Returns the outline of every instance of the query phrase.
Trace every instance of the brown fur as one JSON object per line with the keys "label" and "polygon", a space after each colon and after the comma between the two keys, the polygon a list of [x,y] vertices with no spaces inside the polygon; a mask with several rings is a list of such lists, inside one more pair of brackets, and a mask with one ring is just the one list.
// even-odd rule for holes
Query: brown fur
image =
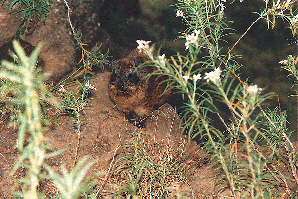
{"label": "brown fur", "polygon": [[137,66],[146,61],[146,56],[136,50],[134,50],[127,56],[123,59],[119,60],[117,68],[113,72],[109,86],[109,93],[110,97],[120,111],[122,111],[125,113],[133,113],[139,117],[145,117],[150,115],[152,111],[156,109],[160,106],[165,103],[171,92],[165,90],[164,86],[162,85],[163,77],[153,77],[147,78],[147,75],[153,72],[153,67],[148,66],[141,69]]}

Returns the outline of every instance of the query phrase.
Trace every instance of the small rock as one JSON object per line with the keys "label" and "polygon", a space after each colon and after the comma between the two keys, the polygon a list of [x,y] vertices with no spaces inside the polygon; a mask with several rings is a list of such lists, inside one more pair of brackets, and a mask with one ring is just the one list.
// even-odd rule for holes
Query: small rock
{"label": "small rock", "polygon": [[68,29],[67,25],[63,22],[63,17],[57,17],[53,10],[49,15],[48,19],[35,30],[32,34],[26,36],[25,40],[31,44],[31,45],[36,46],[41,42],[43,43],[43,47],[40,54],[40,57],[43,62],[43,70],[51,80],[57,80],[61,77],[68,72],[70,72],[74,63],[75,45],[73,41],[72,36],[68,34]]}
{"label": "small rock", "polygon": [[12,39],[15,35],[20,24],[20,22],[16,17],[12,15],[5,9],[1,6],[0,7],[0,47],[5,43]]}

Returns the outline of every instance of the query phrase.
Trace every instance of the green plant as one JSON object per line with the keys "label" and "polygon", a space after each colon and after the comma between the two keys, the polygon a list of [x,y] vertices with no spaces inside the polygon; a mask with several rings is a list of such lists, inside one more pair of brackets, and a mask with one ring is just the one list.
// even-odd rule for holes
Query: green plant
{"label": "green plant", "polygon": [[294,0],[287,0],[283,1],[277,0],[266,0],[266,7],[264,11],[263,12],[264,17],[266,17],[267,25],[268,23],[268,29],[270,26],[273,30],[276,27],[277,19],[282,19],[288,22],[290,28],[292,32],[293,36],[298,36],[298,19],[297,2]]}
{"label": "green plant", "polygon": [[39,18],[44,18],[48,15],[50,7],[52,3],[52,1],[50,0],[14,0],[10,2],[9,7],[10,9],[14,9],[12,8],[17,7],[18,11],[17,9],[16,13],[20,13],[23,19],[30,20],[30,19],[38,17]]}
{"label": "green plant", "polygon": [[[22,23],[18,31],[18,34],[21,35],[26,32],[26,31],[30,24],[33,20],[44,20],[48,16],[52,4],[52,0],[8,0],[10,1],[8,4],[8,8],[13,11],[13,14],[19,14],[22,19]],[[5,0],[0,0],[0,3],[7,1]]]}
{"label": "green plant", "polygon": [[[138,49],[147,55],[152,60],[142,67],[154,67],[154,72],[150,75],[166,76],[168,87],[172,87],[183,95],[185,100],[184,114],[185,128],[191,138],[198,137],[205,141],[204,147],[212,155],[225,175],[221,182],[223,190],[228,188],[234,198],[257,198],[280,197],[283,192],[290,196],[294,194],[295,190],[291,190],[289,184],[298,184],[297,175],[297,154],[290,140],[290,133],[286,127],[286,119],[284,111],[263,111],[263,102],[271,96],[270,94],[262,94],[263,90],[257,86],[242,80],[236,70],[242,66],[237,63],[237,56],[232,53],[235,47],[253,26],[262,19],[266,19],[269,27],[274,28],[277,17],[287,18],[294,36],[296,32],[296,11],[294,7],[294,1],[266,1],[266,8],[259,14],[259,18],[251,24],[244,33],[230,48],[224,45],[224,40],[229,32],[228,23],[225,23],[224,8],[229,5],[226,1],[214,0],[209,1],[199,0],[195,1],[189,0],[178,0],[177,6],[177,17],[181,17],[186,26],[186,30],[180,35],[185,42],[186,53],[174,55],[169,58],[156,52],[146,41],[138,41]],[[293,65],[287,69],[292,71]],[[287,168],[288,172],[281,168]]]}
{"label": "green plant", "polygon": [[[20,60],[20,65],[16,65],[12,63],[4,61],[2,62],[3,68],[0,74],[0,79],[6,79],[21,87],[20,93],[17,93],[17,98],[21,106],[21,113],[19,116],[19,120],[20,124],[18,142],[18,148],[21,154],[20,161],[18,165],[22,164],[29,170],[26,178],[24,190],[24,198],[37,198],[37,188],[39,184],[39,174],[46,154],[43,145],[42,127],[40,121],[40,109],[38,92],[44,89],[43,86],[41,77],[35,72],[35,68],[40,48],[40,46],[32,53],[30,57],[26,57],[25,53],[18,43],[14,42],[15,51]],[[25,134],[30,131],[31,138],[28,145],[24,146],[25,138]]]}
{"label": "green plant", "polygon": [[81,114],[87,104],[87,100],[84,95],[85,94],[80,94],[80,91],[79,94],[71,92],[67,92],[62,96],[63,98],[63,100],[61,104],[61,109],[67,113],[73,118],[75,126],[77,131],[80,131],[81,129],[82,122],[81,121]]}
{"label": "green plant", "polygon": [[294,78],[295,84],[297,84],[298,78],[298,58],[297,56],[289,55],[286,60],[283,60],[279,62],[282,66],[282,68],[288,72],[290,76]]}
{"label": "green plant", "polygon": [[[17,163],[15,169],[22,167],[26,169],[26,177],[22,181],[22,194],[25,199],[38,199],[39,195],[38,188],[43,168],[47,168],[50,175],[49,176],[58,187],[60,190],[63,196],[70,194],[75,198],[79,192],[82,179],[91,165],[91,163],[86,163],[86,159],[78,164],[78,165],[69,175],[64,170],[64,178],[61,177],[48,167],[45,164],[45,160],[49,157],[51,157],[57,153],[47,153],[46,149],[47,149],[43,134],[43,128],[41,122],[41,117],[40,98],[45,97],[45,88],[42,75],[36,67],[37,59],[42,45],[39,45],[28,58],[19,43],[15,41],[13,43],[19,62],[13,63],[6,61],[1,62],[0,79],[10,82],[12,87],[21,88],[17,90],[15,98],[19,105],[19,115],[18,117],[19,129],[17,145],[20,155],[19,161]],[[70,190],[61,189],[61,187],[64,182],[66,187],[70,184],[72,186]],[[26,134],[28,134],[28,139],[26,139]]]}
{"label": "green plant", "polygon": [[170,146],[159,146],[157,143],[153,146],[146,145],[147,141],[145,141],[146,135],[141,132],[137,131],[132,133],[132,140],[124,146],[125,153],[121,154],[119,158],[118,157],[113,168],[113,176],[115,176],[116,180],[121,182],[121,188],[117,191],[116,196],[124,196],[127,198],[151,197],[158,198],[168,198],[171,192],[170,187],[172,182],[180,182],[182,183],[186,181],[186,175],[185,166],[173,156],[175,150],[180,151],[177,153],[184,153],[179,149],[175,149]]}
{"label": "green plant", "polygon": [[79,47],[81,51],[81,58],[78,64],[77,69],[64,79],[60,81],[56,86],[55,84],[54,90],[66,84],[70,84],[73,82],[77,82],[84,85],[86,82],[85,83],[80,80],[83,79],[89,81],[94,71],[103,71],[107,66],[111,64],[108,60],[109,56],[108,52],[104,53],[103,53],[100,45],[97,45],[92,48],[91,51],[86,50],[85,46],[82,42],[80,38],[76,38],[76,35],[75,38],[78,43]]}
{"label": "green plant", "polygon": [[82,189],[82,182],[88,170],[92,165],[93,163],[84,158],[85,159],[80,160],[76,166],[75,166],[71,172],[67,172],[66,168],[62,167],[62,175],[57,174],[56,172],[49,167],[47,167],[48,172],[49,170],[49,175],[52,180],[61,194],[61,199],[69,199],[78,198]]}
{"label": "green plant", "polygon": [[71,74],[65,79],[60,82],[57,86],[60,86],[61,84],[65,84],[76,80],[83,76],[89,75],[93,72],[91,71],[96,71],[100,70],[101,71],[105,69],[105,66],[110,65],[109,61],[108,60],[109,56],[109,52],[102,52],[101,45],[96,44],[91,50],[87,49],[87,45],[84,42],[82,38],[83,35],[81,31],[76,29],[72,22],[71,17],[71,8],[68,1],[64,0],[63,2],[67,9],[67,16],[69,27],[70,25],[71,32],[76,43],[77,48],[79,49],[81,54],[80,59],[77,66],[78,68]]}

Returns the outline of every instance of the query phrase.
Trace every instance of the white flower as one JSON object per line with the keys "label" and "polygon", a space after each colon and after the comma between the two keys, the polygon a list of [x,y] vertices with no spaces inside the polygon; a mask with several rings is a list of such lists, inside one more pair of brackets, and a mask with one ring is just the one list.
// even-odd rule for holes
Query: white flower
{"label": "white flower", "polygon": [[199,74],[193,75],[193,81],[196,82],[196,81],[201,79],[201,74],[197,73]]}
{"label": "white flower", "polygon": [[260,88],[259,89],[257,85],[251,85],[249,86],[248,86],[245,88],[247,93],[252,96],[255,96],[261,91],[263,90]]}
{"label": "white flower", "polygon": [[185,75],[183,76],[182,76],[185,81],[187,82],[190,78],[190,76],[189,75]]}
{"label": "white flower", "polygon": [[90,81],[87,81],[85,84],[86,89],[89,90],[96,90],[96,88],[92,85],[91,85]]}
{"label": "white flower", "polygon": [[65,90],[64,85],[61,84],[59,87],[58,91],[61,92],[66,92],[66,88]]}
{"label": "white flower", "polygon": [[226,7],[224,4],[226,3],[226,0],[221,0],[220,2],[219,0],[220,13],[223,14]]}
{"label": "white flower", "polygon": [[199,35],[201,33],[200,30],[196,30],[193,32],[197,35]]}
{"label": "white flower", "polygon": [[184,12],[180,10],[177,10],[176,13],[176,17],[183,17],[184,16]]}
{"label": "white flower", "polygon": [[201,31],[197,30],[195,31],[191,34],[190,35],[186,35],[186,41],[185,45],[186,49],[190,49],[189,48],[192,44],[197,46],[198,45],[198,41],[200,32]]}
{"label": "white flower", "polygon": [[278,63],[282,65],[287,65],[288,64],[288,60],[283,60]]}
{"label": "white flower", "polygon": [[296,15],[290,20],[293,25],[296,25],[294,24],[298,23],[298,14]]}
{"label": "white flower", "polygon": [[159,55],[157,59],[159,63],[161,66],[165,66],[166,64],[165,54],[164,54],[160,56]]}
{"label": "white flower", "polygon": [[146,52],[150,51],[150,46],[148,45],[152,42],[150,41],[138,40],[136,41],[138,45],[137,48],[139,51],[140,52]]}
{"label": "white flower", "polygon": [[223,13],[226,7],[225,5],[221,3],[220,6],[220,12]]}
{"label": "white flower", "polygon": [[207,81],[207,82],[211,81],[212,83],[217,84],[220,82],[220,77],[222,70],[219,68],[214,69],[216,70],[206,73],[205,74],[204,80],[205,78]]}

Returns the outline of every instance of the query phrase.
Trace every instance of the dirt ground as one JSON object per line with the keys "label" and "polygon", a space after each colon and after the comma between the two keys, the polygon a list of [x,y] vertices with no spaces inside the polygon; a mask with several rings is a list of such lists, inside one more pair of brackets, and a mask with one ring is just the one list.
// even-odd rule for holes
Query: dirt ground
{"label": "dirt ground", "polygon": [[[150,148],[152,154],[159,156],[174,156],[187,170],[186,175],[188,181],[184,182],[174,182],[172,183],[180,186],[179,190],[185,190],[198,198],[210,197],[215,196],[215,173],[210,164],[208,157],[199,146],[192,142],[188,142],[182,133],[180,126],[181,121],[173,108],[167,104],[164,105],[151,116],[146,123],[146,127],[140,130],[127,121],[124,114],[116,110],[108,95],[108,84],[110,77],[110,73],[100,73],[91,83],[96,87],[95,95],[90,100],[83,116],[84,120],[80,135],[75,131],[73,122],[69,116],[62,116],[59,122],[46,132],[46,138],[49,144],[55,149],[64,149],[63,154],[49,160],[49,164],[57,169],[63,164],[70,169],[74,166],[75,162],[85,156],[89,156],[91,159],[96,160],[96,163],[89,172],[88,177],[98,173],[102,175],[96,180],[102,187],[102,198],[111,198],[116,191],[112,173],[113,164],[121,154],[126,152],[125,146],[133,140],[132,132],[141,132],[147,148]],[[9,175],[17,158],[17,151],[15,147],[17,138],[17,133],[16,129],[7,127],[7,124],[1,123],[1,138],[0,153],[2,161],[0,161],[0,192],[2,198],[10,198],[13,190],[17,189],[16,183],[22,172],[19,172],[13,177]],[[55,192],[54,186],[44,183],[41,187],[44,192],[49,193]]]}

